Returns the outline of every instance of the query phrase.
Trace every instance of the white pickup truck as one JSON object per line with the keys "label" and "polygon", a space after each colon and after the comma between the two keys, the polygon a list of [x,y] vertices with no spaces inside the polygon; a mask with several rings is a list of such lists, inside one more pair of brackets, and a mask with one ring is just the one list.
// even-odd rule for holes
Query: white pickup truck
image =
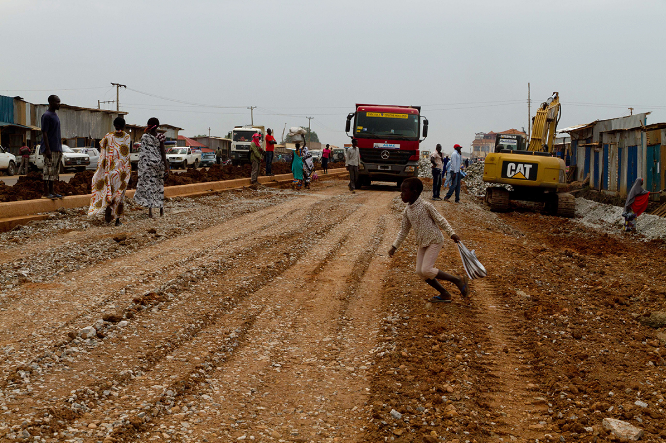
{"label": "white pickup truck", "polygon": [[182,167],[184,170],[191,166],[196,169],[201,161],[201,151],[194,150],[189,147],[174,147],[168,151],[166,156],[171,168]]}
{"label": "white pickup truck", "polygon": [[[69,169],[74,169],[77,171],[85,171],[90,162],[90,158],[87,154],[77,153],[68,146],[64,144],[62,146],[62,154],[59,172],[62,173]],[[41,170],[44,166],[44,159],[43,155],[39,153],[40,145],[33,149],[29,159],[31,167]]]}
{"label": "white pickup truck", "polygon": [[4,171],[8,176],[12,176],[16,173],[18,166],[16,157],[10,153],[0,146],[0,171]]}

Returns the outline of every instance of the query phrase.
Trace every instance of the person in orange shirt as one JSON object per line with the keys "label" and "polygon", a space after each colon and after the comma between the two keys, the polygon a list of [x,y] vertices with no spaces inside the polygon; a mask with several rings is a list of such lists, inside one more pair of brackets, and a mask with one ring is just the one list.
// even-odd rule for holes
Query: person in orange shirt
{"label": "person in orange shirt", "polygon": [[273,176],[272,169],[272,163],[274,152],[274,145],[276,144],[276,140],[272,135],[272,131],[269,127],[267,130],[267,134],[265,138],[266,143],[265,150],[266,174],[268,176]]}

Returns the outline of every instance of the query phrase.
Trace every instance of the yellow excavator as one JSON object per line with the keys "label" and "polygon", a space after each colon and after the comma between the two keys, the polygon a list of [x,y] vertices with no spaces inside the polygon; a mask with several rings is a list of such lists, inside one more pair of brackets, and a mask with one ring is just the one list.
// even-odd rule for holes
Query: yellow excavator
{"label": "yellow excavator", "polygon": [[547,213],[564,217],[573,217],[575,213],[575,198],[567,192],[565,162],[554,155],[553,144],[561,107],[558,93],[554,92],[548,100],[541,104],[532,122],[531,138],[527,149],[522,149],[520,143],[512,144],[504,142],[497,144],[494,151],[485,158],[483,180],[488,183],[511,185],[512,191],[500,186],[487,187],[485,200],[492,211],[505,212],[510,210],[510,200],[544,202]]}

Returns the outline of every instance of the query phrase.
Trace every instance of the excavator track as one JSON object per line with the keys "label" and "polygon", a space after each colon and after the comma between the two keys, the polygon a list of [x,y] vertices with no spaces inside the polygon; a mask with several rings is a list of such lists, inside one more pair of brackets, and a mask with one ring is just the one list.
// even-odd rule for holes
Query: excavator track
{"label": "excavator track", "polygon": [[491,187],[486,190],[486,201],[490,208],[494,212],[505,212],[509,211],[510,195],[509,191],[503,188],[497,187]]}
{"label": "excavator track", "polygon": [[570,218],[575,217],[575,198],[572,194],[568,193],[557,193],[557,214],[558,216]]}

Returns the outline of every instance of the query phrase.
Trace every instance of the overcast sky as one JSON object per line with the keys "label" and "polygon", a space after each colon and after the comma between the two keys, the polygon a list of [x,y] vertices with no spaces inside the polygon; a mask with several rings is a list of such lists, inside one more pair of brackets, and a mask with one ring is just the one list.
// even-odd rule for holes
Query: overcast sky
{"label": "overcast sky", "polygon": [[284,126],[308,126],[307,116],[313,117],[312,128],[324,143],[339,145],[349,141],[344,133],[346,115],[354,110],[354,103],[421,105],[430,123],[430,134],[421,148],[428,150],[440,142],[448,153],[456,142],[468,149],[475,133],[527,127],[527,82],[531,82],[532,111],[554,91],[559,91],[563,107],[560,128],[594,120],[628,115],[630,105],[638,112],[652,111],[647,123],[666,122],[666,60],[664,56],[666,1],[566,0],[553,1],[493,0],[437,1],[353,0],[280,1],[258,0],[104,0],[0,0],[0,35],[4,44],[1,53],[0,95],[19,95],[31,102],[44,104],[49,93],[58,94],[64,104],[97,108],[97,100],[115,100],[113,81],[128,85],[120,91],[120,105],[130,123],[144,124],[150,116],[185,129],[183,135],[209,134],[223,136],[235,125],[251,123],[249,106],[255,106],[254,123],[274,128],[279,140]]}

